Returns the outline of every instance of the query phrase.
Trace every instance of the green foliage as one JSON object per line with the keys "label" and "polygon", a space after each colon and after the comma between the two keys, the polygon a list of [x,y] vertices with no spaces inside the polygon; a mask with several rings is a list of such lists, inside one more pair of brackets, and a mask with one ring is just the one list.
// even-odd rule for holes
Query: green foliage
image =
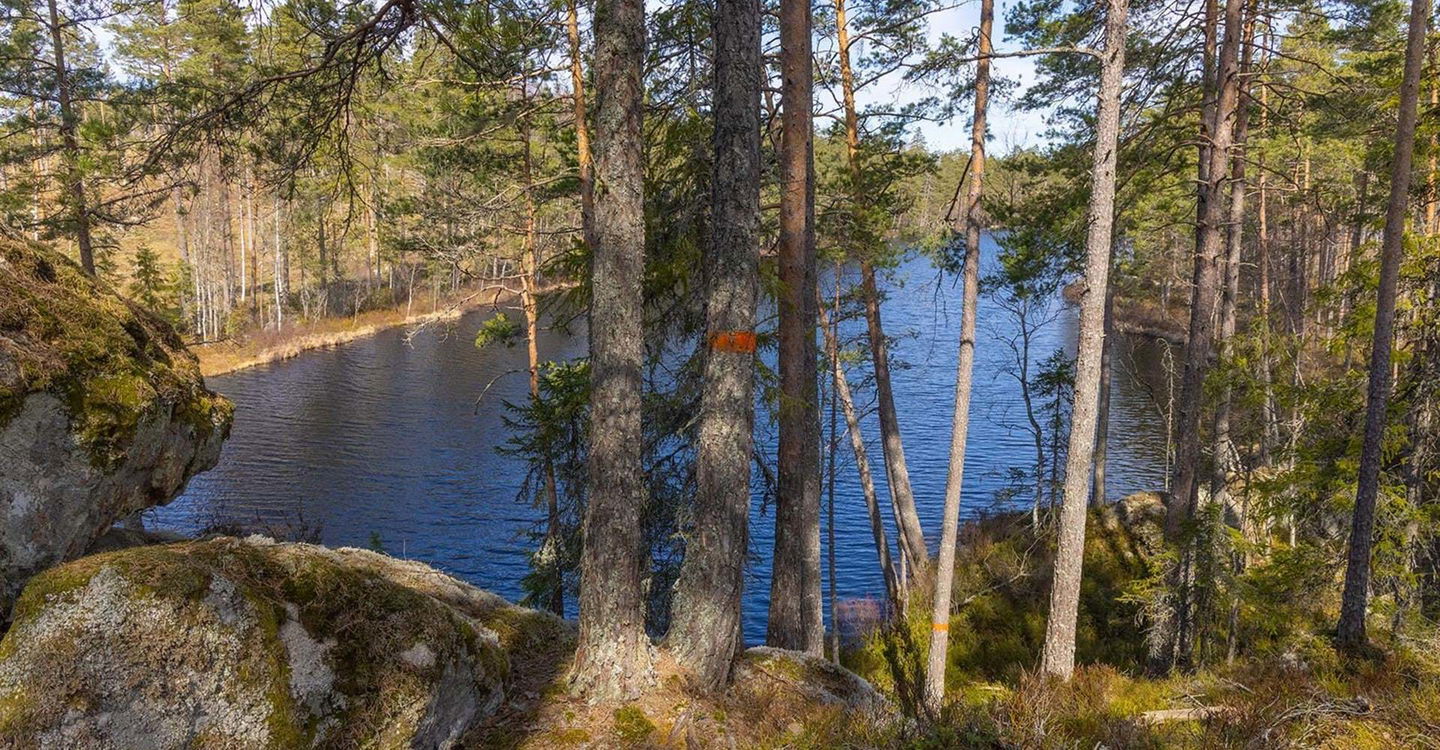
{"label": "green foliage", "polygon": [[524,334],[524,330],[519,322],[510,318],[506,312],[501,311],[485,321],[477,331],[474,341],[475,348],[483,349],[496,344],[502,344],[508,348],[513,347]]}

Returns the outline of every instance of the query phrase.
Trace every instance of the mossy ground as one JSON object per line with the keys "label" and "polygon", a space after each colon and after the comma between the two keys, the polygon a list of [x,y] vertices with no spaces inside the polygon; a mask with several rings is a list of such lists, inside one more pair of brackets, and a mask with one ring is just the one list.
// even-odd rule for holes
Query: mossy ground
{"label": "mossy ground", "polygon": [[[1051,553],[1018,516],[991,519],[969,527],[955,574],[958,612],[952,620],[947,677],[948,704],[940,716],[874,730],[884,741],[872,744],[843,742],[838,747],[981,748],[1155,748],[1292,747],[1355,748],[1440,747],[1440,636],[1431,625],[1390,634],[1387,627],[1375,627],[1385,643],[1366,659],[1340,659],[1323,628],[1334,620],[1333,597],[1294,597],[1278,609],[1270,604],[1240,613],[1244,647],[1232,663],[1221,654],[1198,672],[1159,677],[1147,675],[1144,635],[1136,605],[1125,595],[1154,571],[1160,544],[1146,523],[1120,523],[1114,508],[1092,511],[1087,536],[1077,649],[1078,670],[1068,684],[1040,678],[1033,672],[1043,640]],[[921,594],[912,602],[904,630],[877,631],[844,657],[847,664],[891,695],[903,700],[919,667],[912,644],[928,642],[928,603]],[[1328,591],[1334,574],[1281,550],[1263,565],[1254,565],[1247,580],[1262,596],[1267,582],[1281,576],[1294,585],[1297,576],[1323,577]]]}
{"label": "mossy ground", "polygon": [[106,468],[119,462],[142,420],[171,408],[170,418],[191,425],[202,442],[216,429],[228,429],[232,408],[228,401],[204,389],[196,359],[187,352],[173,327],[89,276],[63,255],[35,243],[0,239],[0,428],[19,411],[28,393],[49,392],[66,404],[72,417],[72,430],[98,466]]}

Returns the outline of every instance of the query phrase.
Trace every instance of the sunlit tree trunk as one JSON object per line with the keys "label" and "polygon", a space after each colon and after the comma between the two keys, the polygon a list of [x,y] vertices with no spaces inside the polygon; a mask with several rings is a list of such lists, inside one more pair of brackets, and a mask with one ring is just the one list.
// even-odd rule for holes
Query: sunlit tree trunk
{"label": "sunlit tree trunk", "polygon": [[1100,390],[1101,362],[1105,348],[1106,314],[1112,244],[1121,94],[1123,82],[1128,5],[1125,0],[1110,0],[1107,4],[1103,58],[1097,102],[1096,129],[1086,243],[1085,288],[1080,306],[1073,412],[1045,638],[1040,664],[1041,672],[1068,680],[1073,669],[1088,499],[1093,479],[1092,465]]}
{"label": "sunlit tree trunk", "polygon": [[781,0],[780,19],[783,126],[780,160],[779,317],[779,374],[780,384],[778,470],[774,552],[767,644],[821,655],[824,635],[820,567],[820,441],[815,334],[817,314],[812,119],[813,90],[811,50],[811,8],[808,0]]}
{"label": "sunlit tree trunk", "polygon": [[[1195,516],[1202,465],[1200,428],[1204,380],[1211,367],[1211,355],[1214,344],[1226,209],[1224,188],[1228,179],[1238,97],[1238,54],[1241,37],[1243,0],[1226,0],[1224,32],[1216,75],[1216,95],[1203,120],[1201,139],[1208,144],[1205,155],[1207,162],[1203,184],[1203,214],[1197,228],[1189,328],[1186,342],[1175,426],[1177,473],[1175,499],[1168,510],[1166,526],[1167,538],[1179,540],[1188,522]],[[1177,569],[1174,634],[1161,657],[1164,666],[1190,664],[1190,571],[1193,561],[1187,548]]]}
{"label": "sunlit tree trunk", "polygon": [[[882,438],[882,453],[902,551],[912,566],[923,566],[928,560],[928,552],[916,509],[895,406],[888,357],[888,343],[881,318],[880,299],[874,267],[869,258],[861,255],[860,269],[866,320],[875,380],[878,419]],[[851,180],[851,201],[857,213],[867,198],[863,195],[861,165],[859,159],[859,123],[852,66],[851,42],[845,0],[835,0],[838,60],[840,69],[847,159]]]}
{"label": "sunlit tree trunk", "polygon": [[1366,643],[1366,615],[1368,595],[1370,558],[1379,484],[1387,406],[1391,388],[1391,350],[1394,338],[1395,308],[1405,229],[1408,219],[1408,198],[1416,130],[1418,95],[1427,24],[1430,14],[1431,0],[1413,0],[1412,4],[1391,173],[1391,189],[1382,241],[1380,276],[1370,365],[1365,426],[1359,470],[1356,502],[1349,539],[1346,574],[1336,638],[1342,649],[1356,651]]}
{"label": "sunlit tree trunk", "polygon": [[[1229,190],[1226,226],[1224,276],[1216,342],[1217,358],[1223,362],[1236,331],[1246,193],[1246,164],[1244,150],[1248,134],[1249,109],[1244,97],[1248,96],[1248,80],[1253,52],[1255,1],[1251,0],[1250,16],[1245,25],[1243,59],[1238,70],[1241,79],[1234,139],[1235,153],[1232,162],[1232,178],[1228,186]],[[1213,471],[1211,483],[1211,497],[1217,502],[1226,503],[1228,478],[1239,467],[1239,457],[1231,435],[1231,412],[1234,387],[1227,382],[1223,387],[1216,407],[1212,431],[1213,441]]]}
{"label": "sunlit tree trunk", "polygon": [[1104,336],[1101,356],[1099,390],[1096,424],[1096,433],[1094,451],[1094,464],[1090,502],[1091,506],[1100,506],[1106,502],[1106,473],[1112,378],[1112,363],[1114,343],[1113,332],[1114,285],[1112,284],[1107,287],[1104,316]]}
{"label": "sunlit tree trunk", "polygon": [[[901,601],[900,584],[890,550],[858,415],[845,372],[839,358],[838,336],[831,323],[821,307],[820,312],[822,328],[825,332],[827,353],[834,381],[834,387],[846,424],[869,519],[872,535],[887,592],[887,600],[892,612],[898,611]],[[838,318],[838,308],[835,312]]]}
{"label": "sunlit tree trunk", "polygon": [[972,386],[980,264],[981,219],[979,205],[983,190],[986,123],[990,77],[990,55],[992,51],[993,0],[982,0],[981,4],[970,162],[970,177],[963,213],[965,244],[961,326],[942,530],[937,556],[930,640],[924,687],[923,700],[931,711],[938,711],[944,700],[953,571],[957,539]]}
{"label": "sunlit tree trunk", "polygon": [[587,247],[594,248],[594,208],[593,171],[589,129],[587,117],[578,11],[578,0],[569,0],[567,6],[567,33],[570,61],[570,74],[572,90],[572,110],[576,135],[577,152],[576,156],[580,191],[582,232]]}
{"label": "sunlit tree trunk", "polygon": [[[542,261],[538,237],[538,208],[535,195],[533,136],[530,114],[521,114],[518,123],[522,141],[522,156],[521,160],[525,214],[525,227],[522,252],[521,305],[525,320],[530,397],[537,401],[540,396],[539,308],[538,294]],[[556,481],[553,467],[547,460],[542,468],[542,495],[546,510],[547,525],[540,556],[555,570],[559,560],[562,533]],[[564,588],[560,576],[556,575],[544,601],[546,608],[559,615],[564,615]],[[517,95],[523,103],[522,110],[528,110],[530,80],[522,78]]]}
{"label": "sunlit tree trunk", "polygon": [[728,681],[731,664],[743,646],[740,617],[744,566],[747,548],[754,407],[755,336],[754,323],[758,282],[760,163],[761,13],[759,0],[718,0],[712,19],[715,47],[713,104],[715,165],[712,176],[710,238],[705,258],[707,342],[696,464],[695,527],[688,541],[672,609],[672,623],[667,645],[676,658],[705,689],[718,689]]}
{"label": "sunlit tree trunk", "polygon": [[592,250],[589,337],[591,385],[587,498],[583,534],[578,642],[572,669],[573,688],[597,700],[632,696],[653,680],[653,653],[644,625],[646,557],[641,516],[648,499],[643,472],[642,396],[644,357],[644,332],[642,286],[645,244],[642,131],[645,32],[643,0],[597,0],[595,8],[597,99],[594,174],[605,189],[595,197],[595,245]]}
{"label": "sunlit tree trunk", "polygon": [[[1256,315],[1260,329],[1261,348],[1260,367],[1263,427],[1259,449],[1259,463],[1263,466],[1270,466],[1273,451],[1278,443],[1278,412],[1273,381],[1273,321],[1271,297],[1272,268],[1269,225],[1268,178],[1264,147],[1257,149],[1257,218],[1256,257],[1257,273],[1256,290],[1258,301]],[[1268,86],[1262,82],[1259,111],[1262,137],[1268,134]],[[1267,29],[1265,37],[1268,46],[1270,36]]]}

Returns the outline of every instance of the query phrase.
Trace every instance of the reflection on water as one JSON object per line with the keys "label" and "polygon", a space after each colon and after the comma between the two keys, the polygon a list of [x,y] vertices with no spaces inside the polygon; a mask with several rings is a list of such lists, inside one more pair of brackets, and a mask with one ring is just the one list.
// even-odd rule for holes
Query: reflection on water
{"label": "reflection on water", "polygon": [[[235,427],[216,468],[194,479],[184,496],[147,516],[150,525],[192,532],[216,524],[300,524],[318,528],[326,545],[367,546],[377,537],[390,553],[419,559],[509,598],[518,598],[526,568],[527,532],[540,514],[515,496],[527,468],[521,460],[495,452],[507,439],[501,402],[522,400],[527,388],[524,347],[477,350],[471,342],[488,313],[476,312],[447,327],[423,331],[409,340],[399,330],[208,381],[237,404]],[[912,259],[897,270],[884,311],[887,332],[896,337],[895,396],[917,503],[932,545],[938,535],[946,469],[959,317],[959,288],[921,259]],[[985,299],[981,307],[964,502],[967,517],[994,510],[1012,467],[1030,468],[1034,454],[1017,383],[1007,372],[1013,355],[1000,338],[1014,324],[994,302]],[[1106,494],[1111,498],[1163,484],[1165,429],[1156,402],[1165,396],[1159,344],[1117,338]],[[880,595],[884,591],[850,454],[843,441],[836,495],[836,553],[839,595],[844,598]],[[748,573],[744,611],[747,640],[763,640],[773,530],[770,512],[756,506],[751,526],[754,561]],[[1073,351],[1075,311],[1059,308],[1055,320],[1037,333],[1033,351],[1037,361],[1061,346]],[[544,358],[565,359],[584,355],[586,338],[580,333],[542,332],[540,346]],[[874,416],[863,423],[882,495],[886,492]],[[774,425],[759,420],[756,439],[765,454],[774,456]],[[478,410],[476,397],[494,380]]]}

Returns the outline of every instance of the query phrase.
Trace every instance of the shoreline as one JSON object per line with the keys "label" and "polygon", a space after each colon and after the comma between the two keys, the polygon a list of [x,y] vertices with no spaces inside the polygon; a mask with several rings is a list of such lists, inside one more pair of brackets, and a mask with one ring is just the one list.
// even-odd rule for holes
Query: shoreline
{"label": "shoreline", "polygon": [[188,349],[197,356],[202,377],[218,376],[289,359],[305,352],[330,348],[361,339],[395,328],[454,320],[478,309],[504,307],[518,300],[518,293],[498,286],[488,286],[443,302],[439,310],[405,316],[404,305],[362,312],[352,316],[320,318],[276,332],[263,330],[254,332],[244,339],[189,345]]}
{"label": "shoreline", "polygon": [[[1117,294],[1113,302],[1113,325],[1115,331],[1123,334],[1149,337],[1175,345],[1183,345],[1187,337],[1188,321],[1183,307],[1165,311],[1155,302]],[[1078,303],[1083,286],[1083,281],[1075,281],[1062,288],[1062,297],[1069,305]]]}

